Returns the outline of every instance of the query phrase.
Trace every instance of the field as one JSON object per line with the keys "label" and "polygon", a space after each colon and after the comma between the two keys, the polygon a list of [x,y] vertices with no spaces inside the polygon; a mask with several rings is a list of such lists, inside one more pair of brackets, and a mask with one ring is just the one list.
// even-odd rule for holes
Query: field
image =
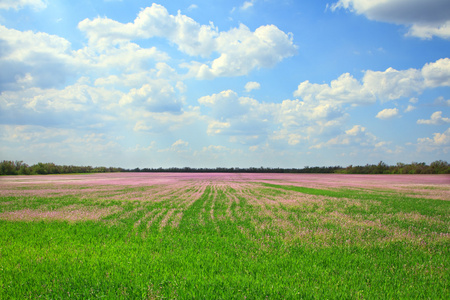
{"label": "field", "polygon": [[57,299],[61,298],[80,299],[193,299],[329,299],[340,298],[363,299],[407,298],[450,299],[450,175],[252,174],[110,173],[82,175],[18,176],[0,177],[0,299]]}

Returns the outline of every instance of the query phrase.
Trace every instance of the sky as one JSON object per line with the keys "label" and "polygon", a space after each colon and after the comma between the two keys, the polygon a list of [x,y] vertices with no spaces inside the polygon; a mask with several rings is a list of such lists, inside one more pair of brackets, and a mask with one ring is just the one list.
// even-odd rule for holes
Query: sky
{"label": "sky", "polygon": [[450,1],[446,0],[237,0],[215,1],[197,0],[181,1],[103,0],[92,1],[36,0],[0,0],[0,160],[19,160],[29,164],[48,162],[64,165],[83,165],[130,168],[141,167],[267,167],[300,168],[307,166],[366,165],[382,161],[388,164],[450,160]]}

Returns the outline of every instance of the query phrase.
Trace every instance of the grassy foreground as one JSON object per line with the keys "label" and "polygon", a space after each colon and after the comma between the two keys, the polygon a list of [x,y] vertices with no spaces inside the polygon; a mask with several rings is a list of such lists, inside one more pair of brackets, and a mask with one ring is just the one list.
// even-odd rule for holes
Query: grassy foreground
{"label": "grassy foreground", "polygon": [[266,299],[320,299],[349,298],[360,299],[411,298],[450,299],[450,201],[412,197],[389,191],[350,189],[327,190],[259,183],[225,184],[186,185],[172,190],[163,191],[153,187],[118,187],[113,190],[100,187],[93,192],[84,192],[82,187],[70,187],[75,192],[62,194],[56,188],[48,194],[26,194],[0,197],[0,299],[58,298],[91,299],[99,298],[114,299]]}

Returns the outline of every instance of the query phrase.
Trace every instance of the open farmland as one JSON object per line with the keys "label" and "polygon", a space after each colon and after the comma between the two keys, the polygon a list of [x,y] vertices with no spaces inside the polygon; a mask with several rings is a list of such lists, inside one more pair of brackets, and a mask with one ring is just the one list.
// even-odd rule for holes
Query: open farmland
{"label": "open farmland", "polygon": [[86,175],[15,176],[0,178],[0,299],[49,298],[110,298],[175,299],[206,298],[210,299],[351,298],[419,298],[450,299],[450,175],[254,174],[111,173]]}

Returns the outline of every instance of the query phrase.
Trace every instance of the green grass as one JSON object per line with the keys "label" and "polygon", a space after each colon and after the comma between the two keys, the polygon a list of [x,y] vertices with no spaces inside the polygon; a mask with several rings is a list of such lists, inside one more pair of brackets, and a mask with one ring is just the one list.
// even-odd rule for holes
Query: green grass
{"label": "green grass", "polygon": [[[450,299],[450,241],[449,236],[450,214],[450,201],[404,197],[395,193],[347,190],[326,190],[266,184],[254,184],[244,192],[229,187],[207,186],[203,193],[189,204],[181,202],[183,196],[169,196],[159,201],[109,199],[103,195],[87,197],[82,194],[49,198],[32,196],[0,197],[0,213],[29,209],[36,210],[56,210],[75,204],[81,207],[121,207],[115,212],[96,220],[81,221],[55,220],[16,221],[0,219],[0,299],[24,299],[31,298],[58,299],[62,298],[85,299],[193,299],[330,299],[343,298],[364,299],[409,298]],[[119,188],[111,193],[146,192],[145,188]],[[298,199],[291,203],[276,203],[275,198]],[[312,195],[312,199],[302,201],[304,195]],[[183,213],[175,225],[176,215]],[[167,226],[161,225],[166,217]]]}

